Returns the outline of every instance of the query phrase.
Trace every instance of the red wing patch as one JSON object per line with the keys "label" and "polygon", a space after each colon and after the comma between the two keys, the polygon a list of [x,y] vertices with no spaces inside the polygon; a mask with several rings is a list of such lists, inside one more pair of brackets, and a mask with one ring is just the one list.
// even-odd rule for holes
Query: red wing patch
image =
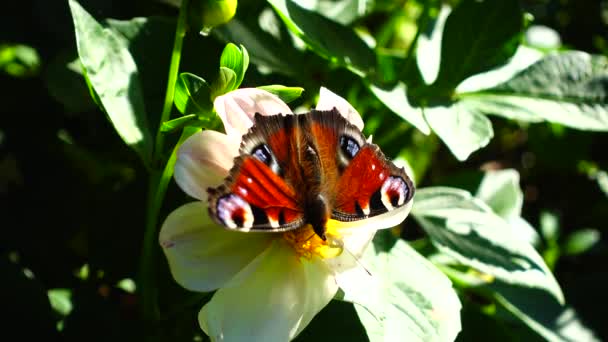
{"label": "red wing patch", "polygon": [[209,189],[209,208],[211,216],[219,223],[231,229],[247,231],[283,231],[297,228],[302,225],[303,213],[294,190],[282,178],[277,175],[264,163],[250,156],[245,156],[237,159],[235,166],[231,172],[235,174],[225,184],[215,189]]}

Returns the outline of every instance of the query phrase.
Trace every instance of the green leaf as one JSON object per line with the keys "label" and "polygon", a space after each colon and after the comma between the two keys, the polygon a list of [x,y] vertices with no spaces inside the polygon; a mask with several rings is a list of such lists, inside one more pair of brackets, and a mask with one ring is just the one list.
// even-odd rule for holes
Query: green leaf
{"label": "green leaf", "polygon": [[523,193],[519,186],[519,174],[516,170],[510,169],[505,170],[489,171],[484,173],[484,176],[478,188],[475,196],[490,206],[496,214],[506,219],[512,217],[520,216],[523,203]]}
{"label": "green leaf", "polygon": [[521,72],[509,80],[495,87],[471,93],[462,94],[462,100],[471,106],[485,113],[526,121],[540,121],[544,120],[583,130],[608,131],[608,58],[576,51],[554,54],[550,54]]}
{"label": "green leaf", "polygon": [[237,76],[235,72],[231,69],[224,67],[220,67],[220,69],[218,77],[211,87],[211,99],[229,92],[235,89],[235,85],[237,81]]}
{"label": "green leaf", "polygon": [[505,284],[497,283],[488,286],[497,301],[501,305],[519,320],[548,341],[564,342],[575,341],[600,341],[589,328],[584,325],[575,311],[571,308],[563,306],[547,293],[537,289],[512,286]]}
{"label": "green leaf", "polygon": [[344,300],[356,303],[355,307],[371,341],[453,341],[461,329],[460,318],[461,303],[448,278],[433,265],[402,240],[395,240],[389,251],[384,251],[386,245],[380,241],[388,231],[377,233],[373,243],[366,251],[361,261],[373,276],[368,275],[363,271],[359,270],[364,276],[357,281],[353,280],[344,291]]}
{"label": "green leaf", "polygon": [[542,234],[544,239],[550,243],[556,243],[559,238],[560,232],[560,225],[558,217],[553,213],[547,211],[543,211],[540,215],[540,230]]}
{"label": "green leaf", "polygon": [[174,103],[178,110],[183,114],[190,114],[194,113],[200,115],[204,114],[212,110],[213,106],[211,99],[211,89],[205,80],[191,73],[181,73],[177,81],[174,98]]}
{"label": "green leaf", "polygon": [[79,56],[89,81],[114,127],[123,140],[137,152],[146,163],[151,159],[152,141],[146,117],[142,91],[138,73],[137,67],[128,49],[126,40],[111,30],[103,27],[74,0],[70,0],[69,3],[75,27],[77,45]]}
{"label": "green leaf", "polygon": [[564,244],[562,250],[565,254],[570,255],[576,255],[581,254],[587,251],[593,247],[597,243],[598,243],[601,237],[599,231],[595,229],[582,229],[576,231],[569,235]]}
{"label": "green leaf", "polygon": [[370,89],[374,95],[392,111],[396,114],[410,123],[423,133],[426,135],[430,134],[430,129],[422,114],[422,109],[413,107],[410,105],[406,94],[407,90],[405,84],[400,81],[392,90],[385,90],[374,85],[370,85]]}
{"label": "green leaf", "polygon": [[161,127],[161,131],[165,133],[173,132],[177,130],[181,129],[186,126],[189,126],[199,121],[197,114],[189,114],[178,118],[164,122]]}
{"label": "green leaf", "polygon": [[416,51],[416,61],[422,77],[426,84],[432,84],[436,79],[438,75],[441,61],[441,47],[444,28],[447,17],[451,13],[451,9],[448,5],[443,5],[436,18],[429,23],[419,37],[417,42]]}
{"label": "green leaf", "polygon": [[490,206],[492,210],[506,221],[517,234],[523,237],[533,245],[539,244],[540,237],[536,231],[526,220],[521,217],[521,212],[523,204],[523,193],[519,185],[519,173],[513,169],[507,169],[505,170],[489,171],[485,172],[478,188],[475,196]]}
{"label": "green leaf", "polygon": [[608,195],[608,172],[600,170],[595,175],[598,185],[602,191],[607,197]]}
{"label": "green leaf", "polygon": [[72,299],[72,292],[70,289],[62,288],[57,288],[55,289],[51,289],[47,291],[47,294],[52,308],[61,315],[65,316],[69,315],[73,308]]}
{"label": "green leaf", "polygon": [[517,1],[490,1],[463,0],[449,15],[446,20],[441,41],[441,58],[439,72],[434,86],[440,89],[453,89],[463,80],[472,75],[489,70],[504,63],[515,53],[522,34],[523,22],[523,13]]}
{"label": "green leaf", "polygon": [[368,47],[362,39],[351,29],[338,23],[328,19],[312,11],[303,8],[290,0],[267,0],[277,12],[290,31],[303,40],[310,46],[313,51],[322,56],[341,65],[354,69],[355,72],[367,73],[371,72],[376,66],[376,57],[372,49]]}
{"label": "green leaf", "polygon": [[427,233],[438,250],[452,257],[460,263],[492,276],[504,282],[524,287],[537,288],[548,292],[559,301],[563,302],[563,294],[555,279],[541,257],[526,239],[514,233],[508,223],[494,213],[488,206],[465,191],[446,187],[433,187],[417,190],[415,201],[412,213],[417,221]]}
{"label": "green leaf", "polygon": [[304,88],[298,87],[288,87],[281,85],[269,85],[263,86],[256,87],[269,92],[277,96],[286,103],[289,103],[299,98],[304,90]]}
{"label": "green leaf", "polygon": [[236,75],[236,79],[233,90],[234,89],[238,88],[242,82],[244,76],[249,64],[249,56],[247,51],[242,44],[240,49],[235,44],[230,43],[227,44],[222,53],[220,60],[220,66],[228,68],[232,70]]}
{"label": "green leaf", "polygon": [[312,2],[300,0],[294,0],[294,2],[315,12],[329,19],[337,22],[343,25],[347,25],[370,12],[374,5],[374,1],[366,0],[317,0]]}
{"label": "green leaf", "polygon": [[268,68],[274,72],[282,74],[287,76],[300,78],[311,77],[305,73],[307,61],[301,52],[295,49],[291,44],[276,39],[271,35],[263,31],[256,25],[246,25],[236,17],[225,25],[219,26],[211,32],[223,41],[239,43],[246,47],[254,64]]}
{"label": "green leaf", "polygon": [[427,123],[432,129],[447,146],[457,159],[462,161],[467,159],[471,153],[487,145],[493,136],[493,129],[490,121],[485,115],[461,102],[455,102],[448,105],[440,105],[424,108],[423,113]]}
{"label": "green leaf", "polygon": [[509,80],[519,73],[538,61],[543,58],[543,53],[535,49],[520,45],[515,54],[506,64],[486,72],[476,74],[466,79],[457,86],[456,93],[462,93],[473,92],[494,87]]}
{"label": "green leaf", "polygon": [[9,44],[11,45],[0,44],[0,70],[1,70],[14,77],[24,78],[33,76],[37,74],[40,68],[40,57],[37,51],[32,47],[20,44]]}

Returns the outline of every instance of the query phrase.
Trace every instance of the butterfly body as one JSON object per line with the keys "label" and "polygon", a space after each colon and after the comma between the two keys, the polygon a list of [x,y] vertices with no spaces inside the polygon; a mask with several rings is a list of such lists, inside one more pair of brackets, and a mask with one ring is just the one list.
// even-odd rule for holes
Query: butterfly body
{"label": "butterfly body", "polygon": [[321,239],[325,240],[326,224],[329,219],[348,222],[361,220],[386,213],[404,205],[411,200],[414,190],[413,184],[405,172],[386,159],[377,146],[366,141],[361,132],[335,109],[330,111],[313,111],[304,114],[263,116],[256,113],[254,126],[243,137],[239,155],[223,185],[209,189],[209,210],[212,218],[227,228],[240,231],[283,232],[311,225],[314,231]]}

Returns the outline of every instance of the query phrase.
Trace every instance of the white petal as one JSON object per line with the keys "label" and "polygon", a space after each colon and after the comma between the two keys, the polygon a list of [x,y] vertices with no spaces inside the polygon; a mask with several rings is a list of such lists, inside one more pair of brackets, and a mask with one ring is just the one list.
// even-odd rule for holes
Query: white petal
{"label": "white petal", "polygon": [[256,112],[265,115],[289,114],[293,113],[290,109],[280,98],[275,95],[263,90],[254,88],[241,88],[218,97],[214,100],[214,108],[223,122],[226,133],[231,136],[235,136],[239,138],[246,133],[253,124],[253,118]]}
{"label": "white petal", "polygon": [[344,229],[337,229],[341,236],[344,244],[344,251],[337,257],[325,259],[323,260],[328,266],[334,275],[338,275],[340,273],[353,268],[358,268],[362,271],[366,272],[365,267],[359,261],[363,255],[367,247],[372,240],[376,232],[375,229],[363,227],[364,228]]}
{"label": "white petal", "polygon": [[179,284],[188,289],[202,292],[214,290],[222,286],[244,268],[270,245],[270,236],[266,234],[250,234],[239,232],[229,231],[211,221],[208,215],[207,207],[201,202],[193,202],[184,205],[172,212],[164,222],[160,232],[159,241],[168,260],[172,275]]}
{"label": "white petal", "polygon": [[276,240],[275,243],[215,294],[199,313],[199,322],[203,330],[215,341],[255,341],[284,342],[292,339],[307,326],[310,321],[322,308],[326,306],[337,291],[337,285],[325,265],[319,259],[301,260],[294,254],[293,249],[281,240]]}
{"label": "white petal", "polygon": [[228,174],[234,159],[238,154],[240,139],[232,139],[226,135],[215,131],[208,130],[200,132],[197,132],[186,140],[179,149],[177,155],[177,160],[174,169],[174,177],[176,182],[184,192],[193,197],[203,201],[207,200],[207,188],[218,186]]}
{"label": "white petal", "polygon": [[358,221],[344,222],[331,221],[335,226],[336,233],[341,236],[345,249],[343,253],[337,257],[323,260],[337,277],[341,273],[351,270],[356,269],[354,272],[359,273],[359,275],[368,273],[364,265],[359,262],[362,256],[375,234],[376,230],[394,227],[402,222],[407,216],[411,210],[413,201],[410,201],[407,205],[377,216],[367,219]]}
{"label": "white petal", "polygon": [[364,126],[364,123],[360,115],[354,108],[354,107],[343,98],[327,89],[321,86],[319,100],[316,107],[317,110],[330,110],[335,107],[349,122],[355,126],[360,130],[362,130]]}

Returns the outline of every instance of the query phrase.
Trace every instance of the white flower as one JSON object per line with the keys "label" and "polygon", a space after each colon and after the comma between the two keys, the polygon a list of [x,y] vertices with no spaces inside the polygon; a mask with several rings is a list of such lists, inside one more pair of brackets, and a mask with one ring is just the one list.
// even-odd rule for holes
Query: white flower
{"label": "white flower", "polygon": [[[356,266],[356,258],[360,257],[377,229],[392,227],[400,223],[409,213],[411,204],[392,211],[392,215],[348,224],[329,220],[327,233],[340,239],[348,253],[328,244],[304,229],[284,233],[250,234],[226,230],[213,222],[208,216],[206,188],[219,186],[227,175],[238,152],[241,137],[253,124],[252,119],[255,112],[265,115],[291,114],[289,107],[273,94],[253,88],[236,90],[215,99],[214,106],[223,123],[227,134],[210,131],[197,132],[180,147],[175,168],[175,181],[187,194],[199,200],[182,206],[169,215],[162,226],[159,239],[168,261],[173,276],[179,284],[190,290],[203,292],[217,290],[213,297],[200,311],[199,320],[201,327],[214,341],[289,341],[300,333],[312,319],[335,295],[342,279],[353,281],[352,277],[340,277],[343,273]],[[362,130],[363,122],[358,113],[348,102],[325,88],[321,88],[317,109],[327,110],[335,107],[352,123]]]}

